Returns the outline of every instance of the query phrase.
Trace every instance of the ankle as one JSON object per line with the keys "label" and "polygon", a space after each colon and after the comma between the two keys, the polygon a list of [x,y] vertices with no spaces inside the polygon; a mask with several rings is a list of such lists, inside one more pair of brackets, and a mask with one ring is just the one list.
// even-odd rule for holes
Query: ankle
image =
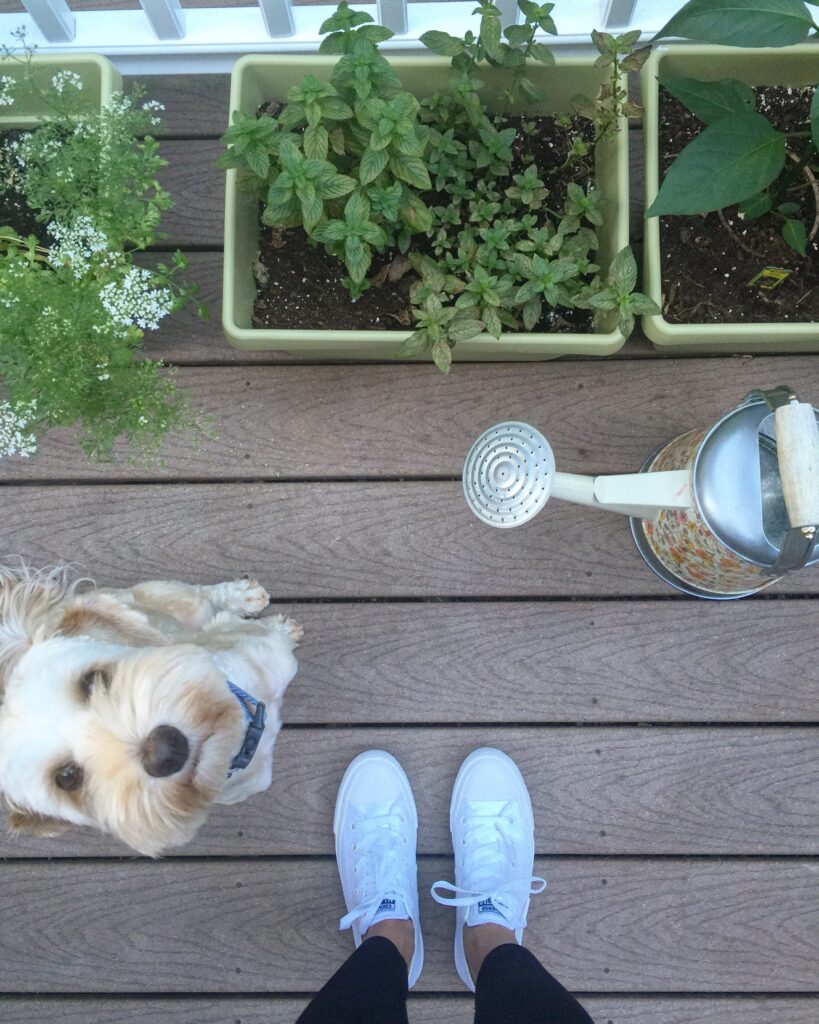
{"label": "ankle", "polygon": [[385,938],[394,944],[409,967],[414,954],[414,925],[411,919],[387,919],[374,924],[362,936],[362,941],[378,936]]}
{"label": "ankle", "polygon": [[475,983],[484,961],[488,954],[501,945],[512,944],[518,944],[514,931],[494,923],[488,923],[471,926],[464,926],[463,935],[464,949],[472,978]]}

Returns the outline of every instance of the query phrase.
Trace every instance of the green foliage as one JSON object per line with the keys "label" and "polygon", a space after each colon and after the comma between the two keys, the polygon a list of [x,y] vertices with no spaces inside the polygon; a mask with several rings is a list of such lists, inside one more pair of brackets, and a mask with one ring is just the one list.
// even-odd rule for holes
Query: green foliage
{"label": "green foliage", "polygon": [[699,41],[744,47],[769,47],[786,46],[804,41],[816,26],[803,0],[691,0],[656,34],[655,39],[677,36]]}
{"label": "green foliage", "polygon": [[[371,284],[366,277],[375,254],[395,249],[407,254],[417,276],[409,295],[416,328],[400,349],[403,357],[428,352],[441,371],[449,372],[454,345],[484,331],[499,339],[503,330],[531,330],[548,314],[577,307],[605,316],[610,306],[595,307],[590,300],[608,285],[600,279],[595,257],[599,244],[595,229],[604,222],[603,195],[591,187],[594,143],[613,136],[623,115],[638,112],[627,100],[621,81],[623,70],[638,70],[648,53],[632,50],[640,33],[596,36],[608,79],[596,99],[587,101],[594,129],[575,137],[563,169],[571,179],[564,198],[551,196],[546,177],[526,148],[526,133],[499,113],[490,113],[481,95],[485,77],[503,68],[505,85],[500,97],[500,108],[544,100],[527,71],[533,63],[554,64],[552,52],[535,37],[537,32],[556,34],[551,5],[519,0],[522,23],[502,28],[500,10],[488,0],[478,0],[479,30],[458,38],[436,30],[421,37],[428,49],[451,59],[452,73],[447,87],[418,102],[403,86],[376,45],[391,34],[343,2],[324,24],[321,52],[340,55],[328,83],[309,76],[287,94],[287,103],[276,113],[253,118],[237,113],[224,139],[228,147],[221,166],[236,168],[265,203],[264,222],[274,227],[299,227],[347,266],[347,287],[355,299]],[[617,308],[626,324],[627,294],[618,292]],[[569,130],[571,118],[559,121]]]}
{"label": "green foliage", "polygon": [[[225,168],[238,168],[246,186],[257,192],[265,203],[263,219],[267,225],[285,228],[298,227],[345,262],[348,273],[347,283],[354,299],[364,290],[373,253],[394,247],[406,252],[413,234],[427,232],[433,218],[420,195],[432,187],[425,160],[426,134],[419,121],[420,104],[405,90],[377,44],[393,36],[391,31],[375,24],[370,14],[353,10],[342,0],[336,12],[323,23],[320,52],[340,55],[328,83],[310,75],[288,91],[287,101],[277,116],[265,114],[257,118],[236,111],[222,141],[228,146],[218,163]],[[350,216],[366,207],[366,235],[349,234]]]}
{"label": "green foliage", "polygon": [[667,214],[695,214],[717,210],[746,199],[770,185],[782,171],[786,157],[786,135],[774,129],[764,116],[754,110],[718,119],[709,125],[684,148],[667,172],[658,195],[647,211],[648,217]]}
{"label": "green foliage", "polygon": [[611,139],[618,129],[620,119],[639,116],[643,108],[628,99],[627,90],[622,79],[624,72],[638,72],[650,55],[650,46],[634,50],[634,46],[641,34],[640,30],[632,30],[616,37],[609,33],[592,30],[592,41],[600,54],[594,64],[599,67],[608,67],[610,71],[609,79],[601,84],[597,94],[593,99],[583,95],[573,96],[573,105],[578,112],[592,121],[595,127],[594,146],[602,140]]}
{"label": "green foliage", "polygon": [[[809,182],[819,167],[819,89],[815,90],[806,131],[778,132],[755,108],[755,94],[747,84],[729,79],[706,83],[691,78],[673,77],[662,80],[662,85],[708,127],[681,152],[669,169],[660,190],[646,215],[705,213],[738,203],[740,217],[750,220],[769,214],[781,220],[783,240],[800,256],[807,256],[808,229],[805,222],[815,224],[819,214],[813,194],[804,212],[800,204],[785,201],[787,171],[793,171],[794,164]],[[678,36],[720,44],[750,47],[785,46],[801,42],[819,31],[804,0],[690,0],[654,37]],[[804,180],[795,187],[798,193],[804,192]]]}
{"label": "green foliage", "polygon": [[637,266],[630,247],[626,247],[613,260],[608,274],[606,286],[587,298],[588,306],[598,310],[616,310],[620,329],[625,335],[629,335],[633,329],[635,315],[658,315],[661,311],[660,307],[646,295],[634,291],[637,279]]}
{"label": "green foliage", "polygon": [[23,71],[13,91],[5,94],[8,105],[34,90],[51,112],[33,131],[10,143],[0,139],[0,182],[43,223],[42,237],[21,238],[12,227],[0,226],[0,367],[6,398],[0,405],[0,454],[33,455],[40,434],[51,426],[80,426],[82,447],[92,458],[108,458],[117,439],[125,439],[134,457],[150,459],[169,430],[202,432],[186,400],[160,362],[137,355],[145,331],[156,329],[162,317],[180,308],[194,292],[175,283],[174,275],[186,266],[182,253],[150,270],[134,266],[134,254],[155,242],[161,212],[173,204],[155,178],[164,163],[150,134],[160,123],[155,102],[141,103],[142,93],[115,94],[100,114],[76,113],[83,81],[69,72],[58,72],[45,90],[34,80],[29,50],[18,59]]}
{"label": "green foliage", "polygon": [[662,85],[669,93],[685,105],[695,116],[706,124],[710,124],[722,117],[737,115],[755,109],[755,95],[752,88],[743,82],[727,79],[706,82],[691,78],[678,76],[671,76],[662,78]]}

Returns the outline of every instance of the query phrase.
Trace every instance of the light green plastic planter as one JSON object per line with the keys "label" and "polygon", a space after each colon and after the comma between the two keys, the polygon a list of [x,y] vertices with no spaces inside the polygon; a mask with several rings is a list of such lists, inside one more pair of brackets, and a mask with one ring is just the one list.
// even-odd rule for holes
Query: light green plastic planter
{"label": "light green plastic planter", "polygon": [[[777,49],[746,49],[687,44],[659,45],[642,69],[642,87],[645,110],[645,195],[646,209],[655,200],[659,187],[659,78],[663,75],[687,76],[707,80],[734,78],[753,86],[772,85],[801,87],[819,82],[819,45],[809,44]],[[796,352],[819,351],[819,323],[767,323],[679,324],[669,322],[661,315],[643,317],[643,329],[655,346],[677,352]],[[655,217],[645,221],[644,273],[643,290],[663,308],[662,257],[660,239],[660,219]]]}
{"label": "light green plastic planter", "polygon": [[[388,359],[394,357],[409,331],[379,331],[259,329],[250,326],[256,291],[253,267],[259,248],[259,209],[255,199],[237,188],[236,171],[228,171],[226,188],[225,239],[223,290],[223,328],[232,345],[243,350],[280,350],[310,359]],[[568,354],[606,356],[620,349],[625,340],[612,319],[602,324],[599,333],[577,334],[504,334],[499,342],[486,334],[455,346],[454,357],[460,360],[545,360]],[[327,81],[338,58],[318,56],[245,56],[235,64],[232,75],[230,109],[253,114],[263,102],[285,97],[288,89],[307,73]],[[614,255],[628,243],[628,132],[623,123],[614,143],[599,147],[596,182],[606,198],[606,223],[599,231],[601,249],[599,261],[605,272]],[[532,66],[532,76],[548,98],[542,109],[547,113],[571,111],[571,97],[581,92],[594,97],[606,71],[594,67],[591,59],[558,58],[557,67]],[[447,84],[450,61],[431,56],[390,58],[405,88],[421,99]],[[492,91],[487,85],[486,95],[491,99]]]}
{"label": "light green plastic planter", "polygon": [[[61,70],[72,71],[81,77],[83,84],[81,95],[84,107],[90,112],[98,112],[114,92],[122,88],[122,79],[120,74],[108,59],[94,54],[70,55],[53,55],[33,56],[33,61],[37,84],[46,87],[55,73]],[[27,128],[35,127],[49,111],[48,106],[36,97],[24,97],[20,96],[10,107],[0,107],[0,130]],[[0,58],[0,75],[20,79],[23,73],[21,65],[13,59]]]}

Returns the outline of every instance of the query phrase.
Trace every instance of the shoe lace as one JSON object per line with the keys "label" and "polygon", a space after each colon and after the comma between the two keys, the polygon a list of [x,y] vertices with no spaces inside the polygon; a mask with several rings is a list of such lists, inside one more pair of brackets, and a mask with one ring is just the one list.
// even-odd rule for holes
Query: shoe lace
{"label": "shoe lace", "polygon": [[406,889],[407,863],[404,848],[406,841],[401,835],[401,827],[405,822],[405,816],[393,806],[381,814],[360,814],[351,826],[358,834],[352,850],[357,854],[354,865],[354,873],[371,877],[372,885],[367,887],[372,894],[354,906],[340,921],[339,928],[344,931],[358,921],[361,935],[368,930],[384,898],[393,895],[401,898],[408,908],[411,903]]}
{"label": "shoe lace", "polygon": [[515,823],[515,803],[511,801],[503,805],[499,811],[494,810],[490,813],[473,812],[461,819],[465,828],[462,843],[470,848],[468,875],[464,875],[462,887],[443,880],[434,883],[431,890],[433,898],[442,905],[458,907],[469,907],[490,899],[495,907],[509,912],[519,900],[524,905],[530,896],[541,893],[548,883],[542,877],[528,875],[498,879],[498,863],[516,868],[515,838],[511,831]]}

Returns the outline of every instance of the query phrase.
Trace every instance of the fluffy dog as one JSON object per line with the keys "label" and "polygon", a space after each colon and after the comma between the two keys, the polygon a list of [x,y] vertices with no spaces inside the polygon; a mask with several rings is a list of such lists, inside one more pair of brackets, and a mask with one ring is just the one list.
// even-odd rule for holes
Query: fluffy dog
{"label": "fluffy dog", "polygon": [[191,840],[213,803],[235,803],[267,788],[271,780],[273,746],[280,727],[279,706],[297,667],[293,651],[302,634],[299,626],[280,616],[247,622],[269,604],[268,594],[256,582],[247,579],[210,586],[192,586],[174,582],[147,582],[128,590],[81,589],[82,581],[69,583],[63,570],[0,569],[0,790],[6,799],[12,831],[55,835],[69,823],[90,826],[114,834],[138,852],[152,856]]}

